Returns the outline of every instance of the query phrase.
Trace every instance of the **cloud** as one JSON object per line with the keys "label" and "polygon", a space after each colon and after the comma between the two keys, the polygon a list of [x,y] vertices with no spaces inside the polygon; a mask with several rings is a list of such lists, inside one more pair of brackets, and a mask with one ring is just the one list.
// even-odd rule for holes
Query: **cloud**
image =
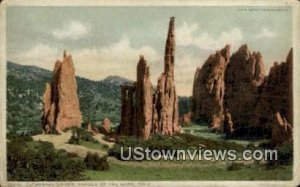
{"label": "cloud", "polygon": [[73,20],[71,21],[70,21],[61,28],[55,29],[53,30],[51,34],[56,38],[60,40],[66,39],[71,40],[77,40],[83,37],[87,36],[90,31],[90,26],[88,25],[86,25],[78,21]]}
{"label": "cloud", "polygon": [[198,28],[198,24],[194,23],[189,24],[185,22],[184,22],[182,26],[181,26],[177,29],[176,30],[176,34],[177,44],[180,45],[184,46],[193,45],[194,43],[194,39],[193,34]]}
{"label": "cloud", "polygon": [[57,48],[49,46],[49,45],[41,43],[40,43],[30,49],[29,50],[18,53],[10,54],[8,56],[9,60],[13,62],[19,63],[23,65],[31,65],[41,67],[47,69],[51,69],[54,67],[54,63],[62,54]]}
{"label": "cloud", "polygon": [[150,67],[151,78],[157,76],[154,70],[159,66],[159,62],[163,58],[157,53],[155,49],[151,47],[146,45],[138,48],[133,47],[129,39],[127,38],[122,38],[119,42],[111,44],[110,46],[101,48],[89,48],[72,52],[72,55],[76,65],[77,65],[76,70],[81,76],[88,77],[92,79],[97,80],[104,78],[110,75],[117,75],[125,77],[134,80],[136,79],[136,66],[139,59],[139,55],[144,55],[147,62]]}
{"label": "cloud", "polygon": [[194,75],[196,71],[197,67],[201,66],[204,62],[204,61],[201,57],[197,55],[197,56],[187,53],[183,54],[179,54],[176,56],[175,69],[175,77],[177,93],[182,96],[190,96],[192,93],[192,87],[194,79]]}
{"label": "cloud", "polygon": [[177,30],[177,44],[180,46],[195,46],[201,49],[208,50],[217,50],[224,47],[226,44],[230,44],[233,48],[236,48],[241,44],[243,37],[242,31],[238,28],[237,27],[232,29],[228,31],[224,31],[220,33],[219,37],[215,38],[210,35],[210,34],[206,32],[200,33],[196,32],[200,26],[196,23],[188,23],[184,22]]}
{"label": "cloud", "polygon": [[269,28],[265,27],[263,28],[262,28],[260,33],[258,33],[255,37],[256,39],[265,38],[273,38],[277,35],[276,34],[275,32],[270,30]]}
{"label": "cloud", "polygon": [[[162,69],[155,71],[159,68],[163,68],[163,56],[159,55],[153,47],[149,46],[133,47],[129,39],[127,38],[122,38],[121,40],[106,47],[98,48],[70,49],[66,49],[72,56],[76,70],[77,75],[94,80],[100,80],[110,75],[117,75],[129,78],[135,80],[136,78],[136,66],[139,59],[139,55],[144,55],[145,58],[150,66],[150,74],[152,71],[151,78],[157,82],[157,72],[161,73]],[[28,50],[18,53],[9,54],[8,58],[10,61],[25,65],[32,65],[50,70],[52,70],[57,59],[62,59],[63,50],[41,43]]]}

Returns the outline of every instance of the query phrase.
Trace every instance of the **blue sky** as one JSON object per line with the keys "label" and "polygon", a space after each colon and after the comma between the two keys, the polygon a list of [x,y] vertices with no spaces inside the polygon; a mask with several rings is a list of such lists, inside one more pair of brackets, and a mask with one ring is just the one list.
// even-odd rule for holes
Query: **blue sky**
{"label": "blue sky", "polygon": [[219,50],[227,44],[231,44],[233,53],[240,45],[247,43],[251,50],[260,51],[263,55],[267,73],[274,61],[284,61],[285,57],[292,46],[292,10],[289,6],[284,8],[270,7],[264,7],[253,9],[245,7],[174,7],[9,7],[7,11],[7,54],[8,60],[25,65],[33,65],[52,70],[56,59],[61,58],[64,48],[71,53],[76,69],[76,74],[80,76],[95,80],[100,80],[110,75],[119,75],[134,80],[136,75],[136,65],[140,54],[144,55],[149,64],[152,83],[155,85],[158,77],[163,70],[163,56],[169,18],[175,16],[176,49],[175,72],[178,95],[191,95],[194,75],[197,67],[201,66],[211,53]]}

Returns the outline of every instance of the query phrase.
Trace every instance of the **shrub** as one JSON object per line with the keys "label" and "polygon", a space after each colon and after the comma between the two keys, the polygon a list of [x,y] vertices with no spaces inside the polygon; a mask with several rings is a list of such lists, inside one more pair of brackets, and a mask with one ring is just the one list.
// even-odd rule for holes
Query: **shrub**
{"label": "shrub", "polygon": [[79,138],[73,134],[72,135],[68,142],[70,144],[79,144],[80,142],[79,143]]}
{"label": "shrub", "polygon": [[107,156],[101,157],[96,153],[92,154],[93,153],[88,152],[84,160],[85,163],[87,168],[92,170],[103,171],[109,170],[109,165],[107,160]]}
{"label": "shrub", "polygon": [[109,149],[109,146],[106,144],[105,144],[101,147],[104,149]]}
{"label": "shrub", "polygon": [[72,135],[69,141],[68,142],[68,143],[73,144],[80,144],[80,141],[97,142],[93,137],[92,133],[87,131],[86,129],[82,128],[72,128],[71,131],[72,131]]}
{"label": "shrub", "polygon": [[7,145],[7,166],[8,180],[15,181],[50,181],[73,180],[78,180],[82,179],[81,173],[85,168],[85,164],[82,159],[77,156],[73,155],[69,155],[65,150],[55,150],[53,144],[48,142],[33,142],[31,138],[25,137],[20,138],[12,139]]}
{"label": "shrub", "polygon": [[121,147],[124,148],[123,152],[124,156],[129,155],[129,151],[128,147],[143,147],[144,149],[148,148],[151,150],[166,150],[187,149],[192,150],[197,149],[201,145],[205,145],[207,149],[235,149],[238,151],[244,149],[242,145],[239,145],[235,143],[222,142],[206,139],[189,134],[183,134],[185,133],[174,136],[160,135],[157,134],[152,136],[149,140],[145,140],[139,139],[132,137],[123,136],[119,138],[113,148],[109,149],[108,153],[110,156],[114,156],[119,159],[121,159]]}

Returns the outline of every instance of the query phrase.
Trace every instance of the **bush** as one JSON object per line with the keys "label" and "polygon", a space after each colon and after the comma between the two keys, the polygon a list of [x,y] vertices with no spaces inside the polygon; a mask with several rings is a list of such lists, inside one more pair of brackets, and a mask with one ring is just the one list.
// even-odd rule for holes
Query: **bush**
{"label": "bush", "polygon": [[105,144],[101,147],[104,149],[109,149],[109,146],[106,144]]}
{"label": "bush", "polygon": [[80,144],[79,138],[76,136],[75,137],[73,133],[72,135],[68,142],[70,144]]}
{"label": "bush", "polygon": [[152,136],[149,140],[145,140],[139,139],[132,137],[123,136],[119,138],[113,148],[109,149],[108,154],[117,158],[117,159],[121,159],[121,147],[124,148],[123,152],[124,156],[129,155],[129,147],[143,147],[144,149],[148,148],[151,150],[167,150],[186,149],[192,150],[197,149],[201,145],[205,145],[207,149],[235,149],[239,151],[244,149],[242,145],[239,145],[235,143],[221,142],[206,139],[189,134],[184,133],[175,136],[159,135],[157,134]]}
{"label": "bush", "polygon": [[93,137],[92,133],[87,131],[86,129],[82,128],[72,128],[71,131],[72,131],[72,135],[69,141],[68,142],[68,143],[73,144],[80,144],[80,140],[81,141],[95,142],[95,143],[97,142]]}
{"label": "bush", "polygon": [[82,159],[77,156],[72,154],[68,154],[65,150],[55,150],[53,144],[48,142],[34,142],[31,138],[25,137],[20,137],[12,140],[7,144],[7,166],[8,180],[13,181],[50,181],[73,180],[79,180],[83,179],[81,173],[85,168],[85,164]]}
{"label": "bush", "polygon": [[101,157],[96,153],[92,154],[93,153],[88,152],[84,160],[85,163],[87,168],[88,169],[100,171],[104,171],[109,170],[109,165],[107,160],[107,156]]}

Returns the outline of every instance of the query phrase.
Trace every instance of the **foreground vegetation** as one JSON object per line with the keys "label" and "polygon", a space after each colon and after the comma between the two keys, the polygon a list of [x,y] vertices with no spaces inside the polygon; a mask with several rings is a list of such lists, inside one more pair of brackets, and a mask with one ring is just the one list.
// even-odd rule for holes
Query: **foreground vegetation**
{"label": "foreground vegetation", "polygon": [[268,169],[262,166],[242,166],[240,169],[230,170],[225,165],[211,164],[210,166],[198,167],[185,167],[183,162],[182,166],[176,167],[145,167],[141,166],[139,167],[127,165],[110,164],[111,168],[108,172],[97,172],[88,170],[83,173],[85,177],[89,180],[127,180],[131,181],[138,180],[168,180],[172,181],[187,180],[292,180],[292,166],[290,165],[280,166],[274,169]]}
{"label": "foreground vegetation", "polygon": [[148,148],[151,150],[177,150],[181,149],[190,150],[197,150],[200,146],[204,149],[216,149],[221,150],[230,149],[234,149],[238,151],[242,151],[245,147],[241,145],[231,142],[224,142],[207,139],[189,134],[183,133],[175,136],[157,135],[152,136],[151,139],[147,140],[136,139],[135,137],[128,137],[124,136],[119,138],[117,142],[113,148],[108,151],[109,155],[120,159],[121,151],[121,147],[125,148],[124,149],[124,155],[126,158],[129,153],[129,147],[141,147],[145,149]]}
{"label": "foreground vegetation", "polygon": [[95,140],[92,133],[87,131],[86,129],[82,128],[76,128],[78,127],[74,128],[68,129],[71,130],[72,135],[70,139],[68,141],[69,144],[81,145],[88,148],[93,149],[104,150],[104,151],[108,149],[109,147],[108,145],[104,145],[100,144],[97,140]]}
{"label": "foreground vegetation", "polygon": [[[72,135],[68,131],[68,137],[64,138],[57,137],[62,135],[40,135],[45,137],[44,141],[53,141],[46,137],[50,136],[54,138],[57,144],[64,144],[70,146],[86,147],[92,149],[81,149],[80,155],[77,149],[66,149],[69,153],[62,149],[55,149],[51,142],[33,141],[31,137],[19,137],[9,136],[7,156],[8,164],[8,179],[14,181],[39,181],[50,180],[54,181],[73,180],[173,180],[276,180],[288,180],[292,179],[293,146],[290,144],[285,144],[274,146],[265,142],[258,145],[232,142],[206,138],[186,133],[174,136],[156,135],[152,136],[150,140],[143,140],[132,137],[119,137],[113,147],[110,150],[104,141],[100,144],[92,134],[81,128],[71,129]],[[278,157],[280,161],[272,162],[254,162],[238,161],[234,162],[226,161],[190,161],[165,161],[161,160],[157,161],[124,161],[120,160],[120,146],[125,147],[125,157],[126,155],[126,147],[140,147],[159,150],[186,149],[192,150],[201,147],[205,149],[236,149],[239,153],[245,149],[266,149],[273,148],[279,151]],[[99,155],[110,155],[101,157],[98,155],[99,149],[104,153]]]}
{"label": "foreground vegetation", "polygon": [[67,152],[61,149],[59,150],[55,149],[52,143],[48,142],[37,141],[33,141],[31,137],[26,136],[24,137],[15,137],[9,140],[7,146],[7,166],[8,180],[13,181],[55,181],[78,180],[86,180],[82,174],[83,171],[87,169],[103,171],[109,170],[109,166],[106,157],[101,157],[96,153],[92,154],[88,152],[84,159],[79,157],[77,154]]}

